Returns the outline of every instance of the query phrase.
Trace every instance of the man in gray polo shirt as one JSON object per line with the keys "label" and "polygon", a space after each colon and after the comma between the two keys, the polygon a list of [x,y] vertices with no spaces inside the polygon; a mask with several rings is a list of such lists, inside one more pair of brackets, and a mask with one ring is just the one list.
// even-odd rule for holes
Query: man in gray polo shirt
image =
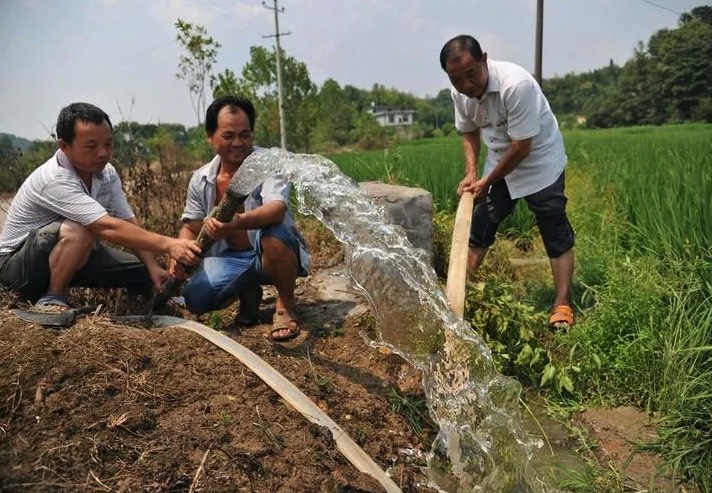
{"label": "man in gray polo shirt", "polygon": [[[152,287],[159,289],[169,275],[156,261],[154,254],[165,254],[187,264],[196,264],[200,250],[194,241],[167,237],[147,231],[140,227],[126,199],[118,173],[109,162],[113,149],[112,125],[107,114],[98,107],[85,103],[74,103],[60,110],[56,128],[59,149],[54,156],[35,170],[23,183],[11,203],[0,238],[0,283],[34,301],[37,309],[60,310],[68,308],[67,295],[70,286],[103,287],[124,287],[138,291]],[[108,246],[102,240],[131,249],[133,254]]]}
{"label": "man in gray polo shirt", "polygon": [[[217,240],[185,287],[183,293],[187,308],[194,313],[202,313],[222,308],[236,298],[240,299],[240,310],[235,320],[238,325],[253,325],[258,322],[259,304],[262,296],[261,285],[274,285],[278,292],[270,337],[275,341],[287,340],[298,335],[300,330],[296,315],[294,291],[297,277],[306,275],[309,268],[309,257],[306,244],[296,228],[289,210],[290,185],[279,179],[268,179],[251,191],[242,209],[228,222],[222,223],[213,218],[206,219],[210,212],[221,200],[233,176],[252,152],[260,152],[253,147],[255,109],[249,100],[236,96],[224,96],[213,101],[206,111],[205,130],[216,156],[193,174],[189,186],[185,208],[182,216],[183,226],[179,234],[180,238],[195,239],[203,226],[208,236]],[[172,262],[171,273],[180,278],[186,277],[179,264]]]}
{"label": "man in gray polo shirt", "polygon": [[[566,197],[564,193],[564,173],[566,158],[563,141],[556,119],[539,85],[526,70],[512,63],[489,60],[473,36],[461,35],[449,40],[440,51],[440,64],[452,83],[451,94],[454,103],[456,128],[462,133],[465,157],[465,177],[458,186],[458,196],[467,191],[473,193],[476,205],[471,230],[468,267],[472,273],[480,266],[502,220],[512,211],[517,200],[523,197],[534,214],[550,261],[556,294],[549,322],[551,326],[566,329],[575,323],[569,300],[569,295],[574,265],[574,233],[566,214]],[[477,164],[482,141],[488,147],[488,154],[483,176],[478,179]]]}

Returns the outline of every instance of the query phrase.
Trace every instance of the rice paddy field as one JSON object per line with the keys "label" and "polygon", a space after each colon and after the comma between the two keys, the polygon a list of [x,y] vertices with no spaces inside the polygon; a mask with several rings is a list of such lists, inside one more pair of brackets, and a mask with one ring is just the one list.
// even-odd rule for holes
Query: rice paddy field
{"label": "rice paddy field", "polygon": [[[501,236],[480,273],[484,282],[468,287],[468,319],[486,338],[503,371],[544,392],[553,407],[563,409],[589,405],[634,405],[660,418],[660,439],[654,446],[677,472],[693,479],[703,491],[712,491],[712,126],[698,124],[606,130],[571,130],[564,134],[569,164],[566,171],[570,218],[577,235],[573,298],[578,322],[569,333],[549,333],[541,322],[554,296],[551,282],[545,271],[539,275],[519,275],[500,260],[517,256],[544,256],[531,215],[521,203],[500,230]],[[329,157],[347,174],[357,181],[378,180],[421,187],[432,193],[436,207],[436,244],[446,244],[456,205],[455,188],[463,173],[463,155],[459,136],[396,144],[383,151],[335,154]]]}

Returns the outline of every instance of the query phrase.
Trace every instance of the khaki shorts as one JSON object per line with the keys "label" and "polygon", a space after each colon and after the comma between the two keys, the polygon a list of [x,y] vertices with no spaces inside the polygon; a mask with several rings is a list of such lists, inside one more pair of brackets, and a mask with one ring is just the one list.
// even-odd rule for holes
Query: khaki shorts
{"label": "khaki shorts", "polygon": [[[62,222],[58,221],[31,232],[22,244],[12,253],[0,258],[0,284],[17,292],[34,301],[46,293],[50,279],[49,256],[59,240],[59,232]],[[145,265],[134,255],[97,241],[87,262],[74,276],[70,285],[85,287],[124,287],[134,292],[147,291],[152,285]]]}

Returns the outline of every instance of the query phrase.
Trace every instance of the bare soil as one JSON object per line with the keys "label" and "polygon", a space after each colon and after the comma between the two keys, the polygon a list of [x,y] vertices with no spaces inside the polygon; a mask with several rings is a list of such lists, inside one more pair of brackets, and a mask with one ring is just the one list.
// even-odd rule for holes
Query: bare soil
{"label": "bare soil", "polygon": [[645,450],[645,446],[658,440],[655,418],[647,413],[636,408],[624,406],[610,409],[589,409],[577,415],[573,421],[587,431],[595,446],[593,453],[599,464],[616,471],[624,488],[631,491],[672,492],[694,492],[698,491],[693,485],[685,484],[682,478],[674,475],[661,456]]}
{"label": "bare soil", "polygon": [[[4,491],[239,492],[382,492],[380,485],[369,476],[359,473],[337,450],[330,434],[311,424],[235,358],[194,333],[175,328],[150,329],[113,324],[106,316],[80,318],[73,327],[59,331],[20,322],[6,307],[0,314],[0,490]],[[359,333],[371,324],[366,309],[349,291],[345,279],[325,270],[320,277],[308,278],[299,287],[302,334],[288,343],[272,343],[267,337],[275,293],[265,293],[261,315],[262,325],[238,331],[229,323],[233,310],[225,310],[222,322],[213,317],[202,322],[216,325],[278,370],[335,420],[405,491],[430,492],[417,459],[402,450],[428,451],[433,430],[415,434],[407,418],[393,410],[397,395],[421,400],[420,374],[398,356],[368,348]]]}
{"label": "bare soil", "polygon": [[[0,491],[59,492],[375,492],[384,491],[372,477],[360,473],[338,451],[329,432],[311,424],[235,358],[194,333],[178,328],[150,329],[113,323],[107,315],[81,318],[70,328],[59,330],[32,325],[19,320],[9,311],[14,302],[10,296],[0,294],[0,429]],[[292,341],[277,344],[267,339],[275,298],[275,291],[265,290],[258,326],[239,330],[232,324],[236,306],[198,320],[225,333],[260,356],[299,388],[347,432],[406,492],[433,492],[421,468],[435,431],[417,406],[424,402],[419,372],[398,356],[367,347],[362,335],[373,326],[367,305],[350,289],[342,267],[317,259],[323,268],[313,276],[300,281],[297,293],[302,334]],[[615,470],[625,490],[685,491],[671,479],[660,458],[639,449],[640,444],[655,439],[654,424],[646,414],[631,408],[589,410],[575,417],[568,427],[544,421],[548,441],[574,469],[583,462],[572,450],[581,445],[571,434],[572,425],[587,433],[585,442],[595,445],[592,455],[603,469]],[[144,306],[122,299],[109,300],[111,313],[138,313]],[[75,304],[88,303],[82,292],[72,292]]]}

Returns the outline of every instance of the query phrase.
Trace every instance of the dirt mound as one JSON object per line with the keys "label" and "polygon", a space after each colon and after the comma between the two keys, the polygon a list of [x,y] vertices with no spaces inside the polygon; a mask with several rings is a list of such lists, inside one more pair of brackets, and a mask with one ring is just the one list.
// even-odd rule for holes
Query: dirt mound
{"label": "dirt mound", "polygon": [[[0,316],[0,490],[7,491],[236,492],[361,492],[383,491],[373,479],[358,472],[336,449],[330,434],[309,423],[239,361],[197,335],[181,329],[147,329],[113,324],[105,317],[80,319],[67,330],[50,330],[19,321],[6,310]],[[299,288],[303,332],[296,340],[276,345],[265,337],[269,324],[226,333],[270,363],[332,417],[406,491],[431,491],[417,459],[403,450],[428,450],[432,432],[427,427],[419,437],[405,416],[418,417],[413,404],[422,401],[418,372],[396,355],[388,355],[367,347],[359,333],[371,324],[365,309],[343,286],[335,286],[331,273],[321,279],[310,278]],[[260,318],[268,321],[275,299],[267,295]]]}

